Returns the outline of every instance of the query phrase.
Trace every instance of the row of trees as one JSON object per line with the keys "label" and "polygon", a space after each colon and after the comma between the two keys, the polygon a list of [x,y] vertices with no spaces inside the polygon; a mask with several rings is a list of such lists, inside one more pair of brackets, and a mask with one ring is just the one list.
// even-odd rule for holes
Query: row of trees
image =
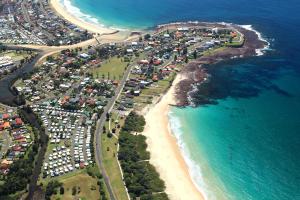
{"label": "row of trees", "polygon": [[124,180],[130,196],[134,199],[139,196],[141,200],[167,200],[168,198],[165,192],[165,184],[160,178],[158,173],[155,169],[149,162],[150,157],[150,153],[146,150],[147,146],[146,141],[146,136],[131,133],[136,132],[142,132],[145,125],[145,121],[144,117],[137,114],[132,111],[125,120],[125,124],[120,133],[119,140],[120,148],[118,154],[118,158],[121,164],[122,169],[124,174]]}

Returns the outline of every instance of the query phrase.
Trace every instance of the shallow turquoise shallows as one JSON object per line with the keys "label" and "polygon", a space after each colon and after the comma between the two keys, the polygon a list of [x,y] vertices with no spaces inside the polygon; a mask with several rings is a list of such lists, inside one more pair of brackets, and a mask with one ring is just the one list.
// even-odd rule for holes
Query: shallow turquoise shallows
{"label": "shallow turquoise shallows", "polygon": [[[207,68],[212,75],[211,83],[201,87],[198,91],[209,90],[206,97],[218,103],[213,105],[200,105],[196,108],[172,108],[170,115],[170,121],[174,133],[179,139],[179,143],[194,179],[209,199],[260,200],[300,200],[300,74],[300,0],[278,0],[150,0],[75,0],[71,1],[61,0],[74,13],[85,20],[110,26],[126,28],[149,28],[161,23],[189,20],[231,22],[245,25],[250,24],[257,30],[271,43],[270,49],[264,56],[228,61]],[[195,94],[193,100],[196,104],[201,93]]]}

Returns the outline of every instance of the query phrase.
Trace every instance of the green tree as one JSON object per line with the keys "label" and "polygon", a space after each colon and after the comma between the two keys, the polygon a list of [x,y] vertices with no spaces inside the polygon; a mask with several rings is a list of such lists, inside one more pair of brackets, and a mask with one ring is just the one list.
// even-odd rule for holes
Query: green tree
{"label": "green tree", "polygon": [[74,197],[77,193],[77,189],[76,186],[73,186],[72,189],[72,194]]}
{"label": "green tree", "polygon": [[175,55],[174,58],[174,62],[178,61],[177,60],[177,55]]}
{"label": "green tree", "polygon": [[63,195],[64,193],[64,187],[60,187],[60,194]]}
{"label": "green tree", "polygon": [[193,53],[193,58],[196,59],[197,57],[197,51],[195,49]]}

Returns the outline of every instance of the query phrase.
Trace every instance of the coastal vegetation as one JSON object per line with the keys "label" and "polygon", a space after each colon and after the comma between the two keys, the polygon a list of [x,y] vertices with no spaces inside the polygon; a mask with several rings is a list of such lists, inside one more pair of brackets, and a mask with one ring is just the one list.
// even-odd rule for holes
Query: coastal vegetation
{"label": "coastal vegetation", "polygon": [[165,184],[160,178],[158,173],[153,166],[149,163],[150,155],[147,150],[146,137],[142,135],[135,133],[143,131],[145,125],[145,121],[144,117],[139,115],[132,111],[125,120],[125,124],[120,133],[119,140],[120,149],[119,150],[118,155],[124,175],[124,180],[129,193],[132,200],[139,196],[141,200],[169,199],[164,191],[165,189]]}

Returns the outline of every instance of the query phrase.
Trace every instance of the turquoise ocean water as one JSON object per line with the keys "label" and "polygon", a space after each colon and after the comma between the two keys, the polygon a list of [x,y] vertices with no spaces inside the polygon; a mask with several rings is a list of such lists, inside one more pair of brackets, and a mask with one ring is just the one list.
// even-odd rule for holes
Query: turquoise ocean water
{"label": "turquoise ocean water", "polygon": [[[209,71],[212,75],[211,82],[198,87],[199,91],[192,95],[193,101],[198,107],[172,108],[170,115],[170,120],[172,128],[182,149],[194,180],[203,191],[208,199],[267,200],[300,200],[300,63],[300,2],[296,0],[255,0],[251,1],[241,0],[154,0],[150,1],[140,0],[60,0],[68,7],[69,11],[85,20],[110,26],[126,28],[148,28],[161,23],[190,20],[230,22],[246,25],[250,25],[257,30],[271,43],[270,50],[262,56],[225,62],[209,67]],[[198,105],[199,99],[207,98],[215,103],[210,105]]]}

